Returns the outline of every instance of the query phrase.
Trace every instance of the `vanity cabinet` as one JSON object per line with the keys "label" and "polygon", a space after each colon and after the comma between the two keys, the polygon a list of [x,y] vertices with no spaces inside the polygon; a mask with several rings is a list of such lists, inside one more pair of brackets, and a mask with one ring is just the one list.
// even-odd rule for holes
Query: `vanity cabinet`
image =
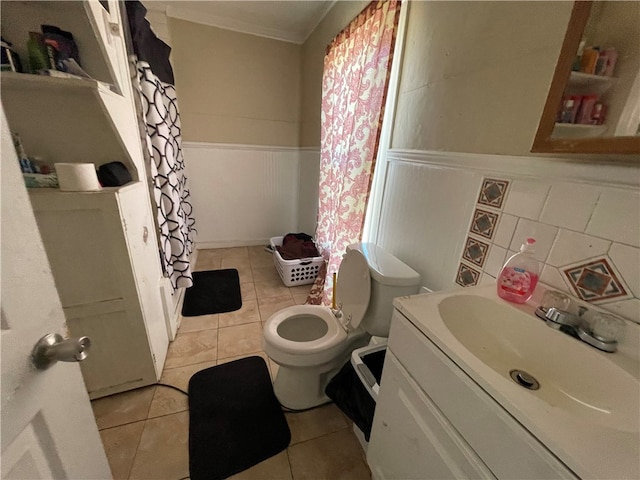
{"label": "vanity cabinet", "polygon": [[74,337],[87,336],[93,341],[90,354],[80,365],[87,390],[92,399],[155,383],[159,379],[167,352],[168,339],[161,305],[148,293],[159,292],[158,276],[148,269],[157,259],[158,252],[155,242],[150,242],[149,232],[153,229],[152,219],[141,214],[140,204],[145,202],[147,191],[144,183],[134,182],[122,187],[106,188],[98,192],[60,192],[49,189],[31,189],[30,198],[66,318],[69,335]]}
{"label": "vanity cabinet", "polygon": [[548,479],[573,479],[578,478],[570,470],[453,362],[400,312],[394,310],[381,384],[367,455],[367,459],[375,479],[419,478]]}
{"label": "vanity cabinet", "polygon": [[166,286],[161,269],[153,210],[147,187],[143,153],[131,81],[119,1],[17,1],[2,3],[2,37],[12,43],[26,68],[28,31],[39,31],[42,24],[54,25],[73,34],[83,68],[91,78],[39,75],[16,72],[2,72],[2,106],[12,133],[19,134],[27,154],[49,163],[92,163],[97,166],[117,160],[126,165],[133,179],[128,185],[92,192],[65,192],[52,188],[35,188],[28,191],[65,314],[69,336],[90,336],[92,346],[89,355],[80,365],[90,398],[96,398],[156,383],[160,376],[168,348],[168,338],[164,290]]}

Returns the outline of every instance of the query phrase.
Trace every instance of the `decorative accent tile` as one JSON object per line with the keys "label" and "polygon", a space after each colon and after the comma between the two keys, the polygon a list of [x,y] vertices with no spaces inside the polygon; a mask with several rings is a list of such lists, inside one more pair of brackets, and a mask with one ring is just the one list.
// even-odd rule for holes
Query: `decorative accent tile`
{"label": "decorative accent tile", "polygon": [[485,178],[479,196],[478,203],[499,209],[502,208],[509,181],[495,179]]}
{"label": "decorative accent tile", "polygon": [[471,237],[467,237],[466,243],[463,252],[463,258],[472,263],[480,267],[482,267],[485,261],[489,249],[489,245],[476,239]]}
{"label": "decorative accent tile", "polygon": [[563,269],[564,273],[572,287],[580,298],[589,302],[596,302],[630,297],[622,282],[621,282],[606,258],[600,258],[584,264],[567,267]]}
{"label": "decorative accent tile", "polygon": [[471,232],[489,239],[491,239],[495,233],[498,222],[499,214],[490,212],[477,208],[474,212],[470,230]]}
{"label": "decorative accent tile", "polygon": [[460,263],[458,271],[456,275],[456,283],[464,287],[477,285],[480,277],[480,272],[470,267],[463,263]]}

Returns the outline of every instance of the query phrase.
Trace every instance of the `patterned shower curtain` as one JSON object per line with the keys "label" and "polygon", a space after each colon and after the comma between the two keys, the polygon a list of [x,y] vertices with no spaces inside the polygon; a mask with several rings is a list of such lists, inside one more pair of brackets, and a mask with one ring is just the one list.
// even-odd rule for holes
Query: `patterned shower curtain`
{"label": "patterned shower curtain", "polygon": [[372,1],[329,45],[325,56],[322,85],[321,146],[318,224],[315,237],[316,244],[326,261],[326,269],[322,269],[312,289],[308,302],[329,304],[333,289],[330,278],[338,269],[347,246],[361,239],[362,231],[377,150],[400,10],[400,0]]}
{"label": "patterned shower curtain", "polygon": [[181,127],[172,69],[169,60],[170,47],[155,36],[145,18],[146,10],[140,2],[126,2],[133,47],[136,55],[137,85],[144,122],[145,139],[148,152],[148,172],[157,209],[157,226],[159,231],[160,255],[165,275],[169,278],[174,289],[190,287],[194,283],[190,268],[190,256],[193,250],[195,232],[182,148]]}

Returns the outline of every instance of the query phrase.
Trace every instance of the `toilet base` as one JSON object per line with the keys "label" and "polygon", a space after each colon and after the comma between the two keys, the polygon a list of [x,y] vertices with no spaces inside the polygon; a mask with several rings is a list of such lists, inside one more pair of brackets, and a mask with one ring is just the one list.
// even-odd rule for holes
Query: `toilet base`
{"label": "toilet base", "polygon": [[362,333],[352,337],[340,357],[327,364],[309,367],[295,367],[279,364],[278,372],[273,385],[275,394],[282,406],[292,410],[303,410],[315,407],[330,402],[330,398],[326,396],[325,389],[329,382],[349,359],[352,351],[356,349],[367,345],[370,337],[369,335]]}
{"label": "toilet base", "polygon": [[332,369],[322,373],[317,369],[288,367],[280,365],[273,385],[275,394],[282,406],[292,410],[303,410],[315,407],[332,401],[325,395],[324,390],[330,379],[337,373],[337,369]]}

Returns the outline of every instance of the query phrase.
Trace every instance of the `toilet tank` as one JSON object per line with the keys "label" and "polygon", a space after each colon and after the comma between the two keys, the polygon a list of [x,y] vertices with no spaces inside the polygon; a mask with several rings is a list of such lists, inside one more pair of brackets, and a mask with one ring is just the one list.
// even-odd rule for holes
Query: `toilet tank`
{"label": "toilet tank", "polygon": [[357,243],[348,246],[347,250],[358,250],[363,254],[369,266],[371,282],[371,292],[369,304],[361,324],[363,328],[373,336],[388,337],[390,324],[393,308],[393,299],[399,297],[418,293],[420,285],[420,275],[406,264],[380,247],[372,243]]}

